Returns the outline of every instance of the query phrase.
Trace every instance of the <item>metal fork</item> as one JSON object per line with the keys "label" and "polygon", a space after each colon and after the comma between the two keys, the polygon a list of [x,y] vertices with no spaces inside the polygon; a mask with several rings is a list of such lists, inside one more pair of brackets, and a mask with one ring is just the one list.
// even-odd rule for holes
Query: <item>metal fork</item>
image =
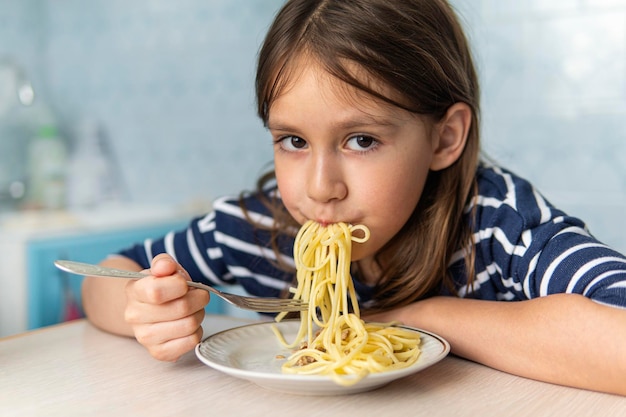
{"label": "metal fork", "polygon": [[[233,305],[243,309],[259,312],[291,312],[307,310],[309,305],[300,300],[241,296],[220,291],[210,286],[191,281],[186,281],[188,286],[205,290],[218,296]],[[148,276],[148,274],[112,268],[66,260],[57,260],[54,263],[57,268],[67,272],[79,275],[134,279],[139,279]]]}

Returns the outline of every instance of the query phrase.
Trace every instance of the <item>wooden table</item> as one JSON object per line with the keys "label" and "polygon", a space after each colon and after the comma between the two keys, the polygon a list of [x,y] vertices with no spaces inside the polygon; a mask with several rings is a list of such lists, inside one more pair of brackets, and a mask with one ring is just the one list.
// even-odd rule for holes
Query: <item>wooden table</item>
{"label": "wooden table", "polygon": [[[626,416],[626,397],[598,393],[558,386],[517,377],[451,356],[431,367],[374,391],[346,396],[300,396],[266,390],[246,381],[223,374],[204,365],[190,352],[174,364],[156,361],[134,340],[111,335],[97,329],[83,319],[73,322],[26,333],[0,340],[0,416],[182,416],[186,417],[199,416],[359,416],[508,416]],[[205,321],[205,335],[249,322],[245,320],[221,316],[209,316]]]}

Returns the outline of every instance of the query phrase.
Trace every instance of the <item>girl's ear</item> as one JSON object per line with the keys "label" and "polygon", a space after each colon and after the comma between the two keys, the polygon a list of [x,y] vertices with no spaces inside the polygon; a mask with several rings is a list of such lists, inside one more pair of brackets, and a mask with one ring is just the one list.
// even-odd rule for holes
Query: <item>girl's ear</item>
{"label": "girl's ear", "polygon": [[465,103],[458,102],[450,107],[441,121],[435,124],[433,131],[434,136],[433,141],[434,151],[430,169],[435,171],[445,169],[454,163],[460,156],[465,146],[472,120],[472,109]]}

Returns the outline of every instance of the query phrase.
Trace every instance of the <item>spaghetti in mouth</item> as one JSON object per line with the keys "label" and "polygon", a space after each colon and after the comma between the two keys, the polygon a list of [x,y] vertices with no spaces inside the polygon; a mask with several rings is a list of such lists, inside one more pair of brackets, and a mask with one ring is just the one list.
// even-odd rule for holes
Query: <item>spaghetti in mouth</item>
{"label": "spaghetti in mouth", "polygon": [[[314,221],[308,221],[299,229],[294,246],[294,257],[297,274],[297,288],[293,289],[294,297],[309,303],[309,310],[301,312],[299,330],[293,342],[287,342],[275,327],[274,332],[285,347],[295,350],[282,366],[282,372],[293,374],[328,375],[340,385],[353,385],[370,373],[383,372],[407,367],[416,362],[420,354],[420,339],[418,333],[396,326],[392,323],[367,323],[362,320],[355,291],[350,272],[352,242],[362,243],[368,240],[370,235],[369,229],[363,225],[352,226],[345,223],[322,225]],[[275,317],[278,322],[285,318],[286,312]]]}

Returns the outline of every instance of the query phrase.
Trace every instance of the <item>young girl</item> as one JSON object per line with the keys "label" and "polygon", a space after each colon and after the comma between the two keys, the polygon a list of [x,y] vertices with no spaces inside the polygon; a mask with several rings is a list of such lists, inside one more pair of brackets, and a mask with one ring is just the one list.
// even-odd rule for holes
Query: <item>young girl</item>
{"label": "young girl", "polygon": [[82,303],[92,323],[111,332],[135,336],[158,360],[175,360],[201,341],[201,323],[209,297],[205,291],[189,290],[183,280],[192,279],[215,285],[240,283],[253,296],[284,296],[294,277],[292,251],[295,232],[308,218],[323,223],[343,222],[366,225],[372,238],[353,247],[352,272],[365,319],[400,322],[437,333],[449,341],[455,354],[513,374],[566,385],[626,395],[626,258],[591,237],[583,222],[556,209],[527,182],[502,168],[479,161],[479,87],[468,44],[453,12],[445,0],[290,0],[279,12],[260,51],[256,83],[259,115],[271,133],[274,149],[274,171],[259,180],[257,191],[216,201],[212,213],[192,221],[187,229],[138,245],[104,261],[105,265],[134,270],[148,269],[152,276],[132,282],[86,278]]}

